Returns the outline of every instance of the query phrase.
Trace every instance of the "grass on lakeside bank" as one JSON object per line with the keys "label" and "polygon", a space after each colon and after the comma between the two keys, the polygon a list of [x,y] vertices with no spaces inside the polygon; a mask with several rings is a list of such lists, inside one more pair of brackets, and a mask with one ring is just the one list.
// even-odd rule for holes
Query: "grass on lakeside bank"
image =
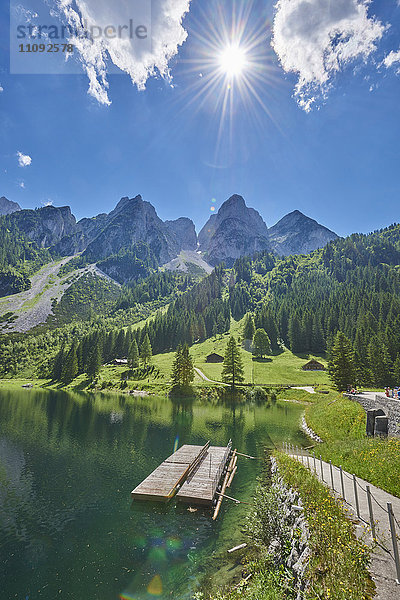
{"label": "grass on lakeside bank", "polygon": [[336,392],[331,391],[328,395],[318,394],[308,394],[299,390],[290,390],[279,393],[281,397],[288,396],[306,399],[309,403],[305,409],[307,425],[322,438],[323,442],[315,447],[315,453],[322,456],[323,460],[327,461],[331,460],[334,465],[340,465],[347,471],[400,498],[400,439],[394,438],[383,439],[366,437],[366,414],[363,408],[357,403]]}
{"label": "grass on lakeside bank", "polygon": [[367,570],[370,554],[368,547],[360,540],[356,538],[353,525],[346,516],[344,509],[310,471],[295,460],[281,453],[276,454],[280,474],[288,485],[298,491],[303,503],[310,534],[309,542],[311,553],[308,576],[311,586],[305,597],[311,599],[358,600],[372,598],[374,594],[374,587]]}
{"label": "grass on lakeside bank", "polygon": [[[367,570],[370,554],[368,547],[356,537],[353,524],[347,517],[344,509],[329,493],[326,487],[301,464],[280,452],[276,452],[275,457],[278,463],[280,475],[288,487],[295,489],[299,494],[303,504],[310,536],[308,542],[311,554],[306,576],[310,584],[302,597],[306,600],[370,600],[374,594],[374,585]],[[269,513],[274,511],[269,494],[269,483],[266,479],[260,484],[254,501],[254,505],[249,514],[249,537],[251,549],[251,557],[245,567],[245,572],[251,576],[247,583],[243,581],[230,592],[213,594],[210,600],[239,600],[244,597],[248,600],[289,600],[297,597],[297,592],[291,589],[293,577],[285,564],[277,565],[268,556],[268,539],[274,538],[270,528],[276,519],[273,515],[270,523]],[[202,593],[195,596],[200,600],[206,598]],[[259,525],[265,519],[265,525]],[[257,528],[251,525],[257,522]]]}

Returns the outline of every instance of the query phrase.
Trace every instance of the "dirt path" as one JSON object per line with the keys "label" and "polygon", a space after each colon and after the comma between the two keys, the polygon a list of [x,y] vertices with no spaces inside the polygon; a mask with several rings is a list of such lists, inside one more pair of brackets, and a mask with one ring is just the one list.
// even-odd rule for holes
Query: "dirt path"
{"label": "dirt path", "polygon": [[302,386],[298,387],[294,387],[293,389],[297,389],[306,391],[311,394],[312,394],[316,393],[313,387],[309,386]]}
{"label": "dirt path", "polygon": [[196,367],[194,367],[195,372],[199,375],[199,377],[205,381],[213,383],[220,385],[224,385],[225,386],[229,384],[227,384],[222,382],[209,379],[201,370]]}

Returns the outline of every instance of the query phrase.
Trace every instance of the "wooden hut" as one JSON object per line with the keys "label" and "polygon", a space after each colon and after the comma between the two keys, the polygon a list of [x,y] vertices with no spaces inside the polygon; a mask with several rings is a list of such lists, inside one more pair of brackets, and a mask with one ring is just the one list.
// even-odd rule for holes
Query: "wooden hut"
{"label": "wooden hut", "polygon": [[206,362],[209,363],[222,363],[224,359],[222,356],[216,353],[210,353],[206,358]]}
{"label": "wooden hut", "polygon": [[314,359],[312,359],[302,367],[302,370],[307,371],[322,371],[326,370],[325,366],[321,363]]}
{"label": "wooden hut", "polygon": [[128,359],[114,359],[113,364],[116,366],[127,366],[128,364]]}

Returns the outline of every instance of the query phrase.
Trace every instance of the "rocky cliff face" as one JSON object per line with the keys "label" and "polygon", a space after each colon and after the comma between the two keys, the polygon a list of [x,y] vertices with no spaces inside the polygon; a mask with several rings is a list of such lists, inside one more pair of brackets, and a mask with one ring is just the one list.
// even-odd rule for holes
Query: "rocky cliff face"
{"label": "rocky cliff face", "polygon": [[85,250],[90,243],[99,235],[106,225],[108,220],[108,215],[103,213],[91,218],[84,218],[77,223],[74,232],[68,236],[62,238],[58,243],[53,246],[52,250],[57,254],[64,256],[70,256]]}
{"label": "rocky cliff face", "polygon": [[258,251],[269,250],[268,231],[267,226],[257,211],[246,206],[243,198],[238,195],[234,195],[223,204],[216,215],[212,215],[199,234],[200,250],[204,253],[204,257],[210,264],[215,265],[223,261],[228,266],[233,264],[234,260],[245,255],[251,255]]}
{"label": "rocky cliff face", "polygon": [[169,221],[170,220],[165,221],[165,224],[169,230],[175,237],[179,246],[180,250],[195,250],[197,247],[197,236],[194,224],[190,219],[185,217],[182,217],[175,220]]}
{"label": "rocky cliff face", "polygon": [[57,208],[52,206],[48,206],[37,210],[23,210],[13,213],[11,217],[19,229],[30,239],[42,247],[49,247],[57,243],[63,238],[70,235],[76,231],[76,219],[71,213],[70,207],[63,207]]}
{"label": "rocky cliff face", "polygon": [[296,210],[283,217],[276,225],[270,228],[268,233],[271,249],[278,254],[284,256],[292,254],[297,254],[308,253],[323,247],[328,243],[338,237],[334,232],[321,225],[316,221],[306,216],[298,210]]}
{"label": "rocky cliff face", "polygon": [[21,210],[21,208],[18,203],[12,202],[3,196],[1,197],[0,198],[0,214],[1,216],[8,215]]}
{"label": "rocky cliff face", "polygon": [[259,251],[272,251],[280,255],[307,253],[323,246],[338,236],[334,233],[298,211],[291,212],[269,230],[258,212],[246,206],[244,199],[238,195],[234,195],[223,204],[217,214],[212,215],[197,237],[194,224],[190,219],[184,218],[163,222],[158,216],[153,206],[138,196],[134,198],[124,197],[110,213],[83,219],[77,223],[69,207],[58,208],[51,206],[35,210],[20,210],[18,204],[9,202],[5,197],[0,199],[0,209],[11,211],[10,217],[23,234],[42,247],[50,247],[53,252],[66,257],[83,251],[89,261],[96,262],[126,251],[139,242],[146,244],[159,265],[167,263],[179,256],[181,251],[200,250],[205,261],[213,266],[222,262],[229,266],[239,257],[253,254]]}
{"label": "rocky cliff face", "polygon": [[175,237],[170,230],[158,216],[154,208],[150,203],[144,201],[140,195],[132,199],[123,198],[114,210],[109,214],[104,228],[94,241],[89,244],[84,254],[90,260],[96,261],[117,253],[122,249],[126,249],[139,242],[144,242],[148,245],[160,264],[167,262],[179,254],[179,245]]}

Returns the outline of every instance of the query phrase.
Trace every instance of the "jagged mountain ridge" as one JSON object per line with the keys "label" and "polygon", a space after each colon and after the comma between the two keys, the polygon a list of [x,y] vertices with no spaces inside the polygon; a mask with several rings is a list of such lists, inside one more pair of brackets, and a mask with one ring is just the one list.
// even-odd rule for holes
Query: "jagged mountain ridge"
{"label": "jagged mountain ridge", "polygon": [[328,243],[338,238],[337,234],[297,210],[295,210],[282,218],[278,223],[269,229],[268,233],[271,249],[276,253],[283,256],[287,256],[293,254],[304,254],[309,253],[316,249],[324,247]]}
{"label": "jagged mountain ridge", "polygon": [[50,248],[54,255],[70,256],[80,252],[88,261],[97,262],[130,250],[136,243],[144,243],[149,247],[157,263],[163,265],[178,257],[181,251],[198,251],[203,258],[213,266],[222,262],[230,266],[240,256],[251,255],[258,251],[270,251],[280,255],[307,253],[323,246],[337,237],[335,233],[298,211],[293,211],[269,229],[259,213],[246,205],[243,197],[235,194],[222,204],[217,214],[212,215],[197,236],[193,222],[185,217],[170,221],[162,221],[153,206],[139,195],[134,198],[123,197],[109,214],[103,213],[91,218],[84,218],[77,222],[69,207],[56,207],[50,206],[34,210],[19,210],[8,216],[27,237],[41,247]]}
{"label": "jagged mountain ridge", "polygon": [[11,214],[18,211],[22,210],[19,204],[15,202],[9,201],[6,197],[2,196],[1,198],[0,196],[0,216],[3,216]]}
{"label": "jagged mountain ridge", "polygon": [[267,226],[257,211],[246,206],[244,199],[238,195],[234,195],[223,204],[216,215],[212,215],[199,234],[199,247],[208,262],[214,265],[224,261],[227,266],[231,265],[236,259],[244,255],[251,255],[258,251],[269,250],[268,231]]}

